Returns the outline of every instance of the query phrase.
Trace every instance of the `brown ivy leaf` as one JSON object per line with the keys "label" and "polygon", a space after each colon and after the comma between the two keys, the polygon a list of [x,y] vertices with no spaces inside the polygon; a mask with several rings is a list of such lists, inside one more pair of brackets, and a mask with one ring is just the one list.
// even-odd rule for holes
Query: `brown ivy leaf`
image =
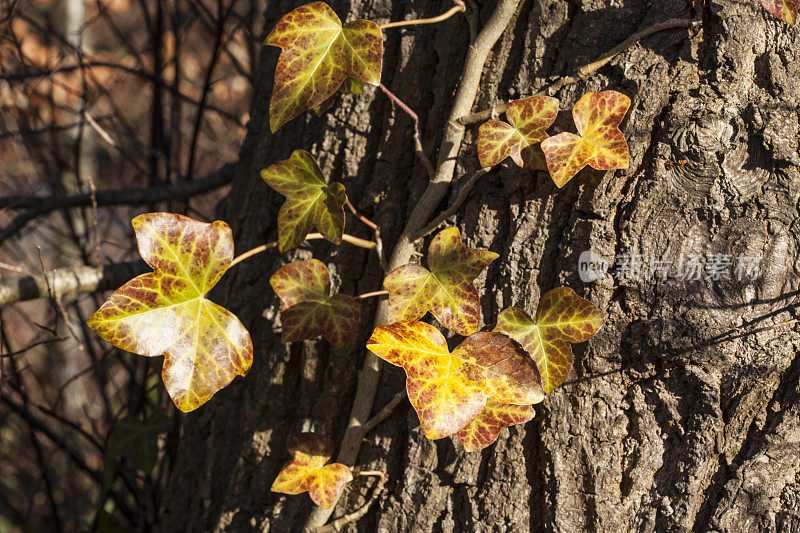
{"label": "brown ivy leaf", "polygon": [[282,17],[267,38],[265,44],[282,48],[276,69],[274,88],[270,103],[270,128],[273,133],[282,125],[304,111],[318,106],[335,94],[346,78],[374,85],[380,84],[383,49],[382,35],[377,23],[360,19],[343,25],[333,10],[325,2],[313,2],[297,8]]}
{"label": "brown ivy leaf", "polygon": [[352,296],[340,294],[331,296],[331,283],[328,269],[321,261],[313,259],[290,263],[280,268],[270,279],[270,284],[283,303],[281,315],[282,325],[282,342],[290,342],[310,339],[322,335],[334,346],[340,346],[350,342],[357,331],[360,320],[360,306],[358,300]]}
{"label": "brown ivy leaf", "polygon": [[315,504],[323,508],[329,508],[338,500],[339,496],[345,485],[353,479],[351,470],[345,465],[338,463],[326,464],[333,454],[334,444],[329,437],[312,433],[291,433],[287,439],[287,448],[292,457],[292,461],[285,465],[276,478],[271,488],[272,492],[294,495],[307,491]]}
{"label": "brown ivy leaf", "polygon": [[204,297],[228,269],[233,257],[233,242],[231,228],[223,222],[203,223],[181,215],[166,213],[149,213],[137,217],[132,220],[141,256],[155,271],[136,277],[117,290],[87,322],[103,339],[119,348],[146,356],[165,356],[162,372],[164,384],[177,407],[184,412],[192,411],[207,401],[237,375],[245,375],[252,363],[252,343],[248,332],[233,314]]}
{"label": "brown ivy leaf", "polygon": [[541,380],[536,365],[508,336],[491,332],[481,332],[468,336],[451,354],[444,337],[434,326],[421,322],[400,322],[376,328],[367,344],[368,349],[391,364],[404,368],[407,376],[407,390],[410,402],[418,414],[421,426],[428,439],[444,438],[457,432],[477,417],[485,407],[489,398],[505,403],[527,405],[539,402],[544,398]]}
{"label": "brown ivy leaf", "polygon": [[485,407],[477,417],[466,426],[457,432],[458,436],[466,451],[471,452],[483,449],[495,442],[503,428],[527,422],[534,417],[534,408],[530,405],[517,405],[502,403],[490,398],[487,402]]}
{"label": "brown ivy leaf", "polygon": [[278,245],[281,252],[294,248],[302,243],[312,228],[316,228],[326,239],[335,244],[341,244],[344,228],[344,205],[347,199],[344,186],[337,182],[327,184],[315,159],[310,153],[304,150],[295,150],[289,158],[274,164],[261,171],[261,176],[267,184],[286,198],[278,213]]}
{"label": "brown ivy leaf", "polygon": [[627,143],[619,126],[631,104],[630,97],[615,91],[610,90],[597,93],[586,93],[573,108],[573,116],[579,135],[565,132],[544,140],[541,146],[545,156],[549,172],[557,187],[561,188],[575,175],[587,165],[597,170],[627,169],[629,165],[629,153]]}
{"label": "brown ivy leaf", "polygon": [[481,166],[485,168],[497,165],[510,156],[518,166],[530,169],[537,169],[536,145],[548,138],[546,130],[555,121],[559,108],[559,100],[544,95],[510,102],[506,112],[508,123],[496,120],[488,121],[480,126],[477,150]]}
{"label": "brown ivy leaf", "polygon": [[602,311],[589,301],[578,296],[573,290],[566,287],[559,287],[548,292],[541,299],[538,306],[535,321],[522,309],[508,308],[500,313],[495,331],[504,333],[520,343],[536,362],[542,378],[545,393],[549,394],[565,380],[573,363],[572,343],[588,341],[600,328],[605,320]]}
{"label": "brown ivy leaf", "polygon": [[429,246],[428,263],[430,270],[416,264],[408,264],[395,269],[385,278],[384,286],[389,292],[388,310],[390,322],[418,320],[429,310],[443,326],[466,337],[477,331],[480,318],[480,300],[472,281],[499,255],[489,251],[469,248],[462,243],[458,228],[447,228],[435,236]]}

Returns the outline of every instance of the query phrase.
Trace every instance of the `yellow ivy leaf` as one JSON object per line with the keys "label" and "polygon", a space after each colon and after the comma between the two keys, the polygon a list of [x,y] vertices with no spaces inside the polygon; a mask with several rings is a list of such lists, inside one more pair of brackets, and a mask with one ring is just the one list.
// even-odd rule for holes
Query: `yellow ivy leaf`
{"label": "yellow ivy leaf", "polygon": [[423,431],[428,439],[440,439],[456,433],[477,417],[485,407],[489,398],[505,403],[527,405],[540,402],[544,396],[541,380],[536,365],[508,336],[491,332],[480,332],[469,336],[451,353],[443,336],[434,326],[421,322],[400,322],[376,328],[367,344],[368,349],[391,364],[404,368],[407,376],[407,390],[410,402],[418,414]]}
{"label": "yellow ivy leaf", "polygon": [[203,223],[181,215],[168,213],[149,213],[137,217],[132,220],[141,256],[155,271],[136,277],[114,292],[88,321],[88,325],[104,339],[119,348],[146,356],[165,356],[162,372],[163,381],[176,406],[182,411],[189,412],[203,404],[238,375],[245,375],[252,363],[252,345],[248,331],[233,314],[204,297],[228,269],[233,256],[233,242],[231,228],[223,222]]}
{"label": "yellow ivy leaf", "polygon": [[429,245],[428,262],[430,270],[416,264],[409,264],[396,268],[385,278],[384,287],[389,293],[388,310],[390,322],[417,320],[430,311],[440,323],[452,331],[467,336],[477,331],[480,318],[480,300],[472,281],[499,255],[489,251],[469,248],[463,244],[458,228],[447,228],[436,235]]}
{"label": "yellow ivy leaf", "polygon": [[502,403],[490,398],[487,402],[486,406],[476,418],[465,427],[459,430],[457,434],[466,451],[471,452],[483,449],[495,442],[503,428],[527,422],[534,417],[534,408],[530,405],[517,405]]}
{"label": "yellow ivy leaf", "polygon": [[334,11],[325,2],[314,2],[299,7],[282,17],[267,38],[265,44],[282,48],[276,69],[274,88],[270,103],[270,128],[273,133],[282,125],[306,110],[317,107],[333,95],[348,77],[360,82],[376,85],[380,83],[383,49],[382,34],[377,24],[371,21],[359,19],[343,25]]}
{"label": "yellow ivy leaf", "polygon": [[304,150],[295,150],[289,158],[274,164],[261,171],[261,176],[267,184],[286,198],[278,213],[278,242],[280,251],[284,252],[301,244],[312,228],[316,228],[326,239],[335,244],[341,244],[344,228],[344,205],[347,200],[344,186],[337,182],[327,184],[315,159],[310,153]]}
{"label": "yellow ivy leaf", "polygon": [[616,91],[611,90],[598,93],[586,93],[573,108],[573,116],[579,135],[565,132],[542,141],[541,147],[546,159],[548,170],[557,187],[561,188],[575,175],[587,165],[597,170],[627,169],[629,165],[629,156],[628,145],[619,126],[631,104],[630,98]]}
{"label": "yellow ivy leaf", "polygon": [[544,95],[510,102],[506,112],[508,123],[496,120],[488,121],[480,126],[477,150],[481,166],[485,168],[497,165],[510,156],[518,166],[530,169],[538,169],[537,145],[549,137],[545,130],[552,125],[557,116],[559,108],[559,100]]}
{"label": "yellow ivy leaf", "polygon": [[351,470],[345,465],[338,463],[326,464],[333,454],[334,445],[329,437],[312,433],[292,433],[287,440],[287,448],[293,459],[281,471],[271,487],[271,491],[293,495],[308,491],[313,502],[323,508],[330,508],[337,500],[344,486],[353,479]]}
{"label": "yellow ivy leaf", "polygon": [[566,287],[559,287],[548,292],[540,300],[534,321],[525,311],[515,308],[506,309],[500,313],[495,331],[504,333],[520,343],[536,362],[542,378],[545,393],[549,394],[565,380],[573,363],[572,343],[588,341],[600,328],[605,320],[602,311],[589,301],[578,296],[573,290]]}
{"label": "yellow ivy leaf", "polygon": [[322,335],[334,346],[340,346],[350,342],[357,331],[360,320],[360,302],[352,296],[340,294],[331,296],[331,284],[329,271],[323,262],[313,259],[291,263],[280,268],[270,279],[270,285],[283,302],[282,317],[282,339],[284,343],[309,339]]}

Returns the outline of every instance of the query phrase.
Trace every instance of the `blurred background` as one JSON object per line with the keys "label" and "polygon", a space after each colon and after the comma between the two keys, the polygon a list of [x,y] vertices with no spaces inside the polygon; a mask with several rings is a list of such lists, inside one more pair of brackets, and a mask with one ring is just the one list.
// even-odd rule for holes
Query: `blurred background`
{"label": "blurred background", "polygon": [[[264,0],[0,0],[0,283],[15,284],[20,277],[82,265],[97,266],[138,260],[130,219],[144,212],[164,210],[213,221],[214,207],[233,175],[227,163],[235,161],[247,122],[253,66],[262,43]],[[85,327],[85,320],[102,302],[102,294],[81,295],[0,304],[0,531],[110,531],[152,530],[178,440],[180,419],[160,382],[161,358],[147,359],[113,349]]]}

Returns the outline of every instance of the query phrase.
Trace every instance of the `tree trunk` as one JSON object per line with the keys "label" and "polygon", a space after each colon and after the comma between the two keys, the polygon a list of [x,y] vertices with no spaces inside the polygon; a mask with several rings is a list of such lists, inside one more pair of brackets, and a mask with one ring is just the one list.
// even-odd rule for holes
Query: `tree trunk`
{"label": "tree trunk", "polygon": [[[474,111],[533,94],[548,82],[590,62],[638,30],[673,17],[702,19],[702,31],[668,30],[647,38],[588,79],[558,91],[562,112],[554,130],[573,130],[569,109],[586,92],[615,88],[634,101],[623,127],[632,153],[630,170],[604,173],[586,169],[559,191],[545,173],[527,173],[508,163],[482,179],[454,221],[468,244],[501,254],[479,281],[484,323],[492,324],[501,310],[513,305],[534,311],[540,295],[557,286],[568,285],[606,311],[607,323],[594,339],[575,348],[576,363],[566,383],[537,406],[535,420],[502,432],[496,444],[479,453],[466,453],[456,439],[426,440],[407,401],[365,439],[357,464],[389,473],[385,492],[351,531],[799,531],[800,523],[800,364],[796,324],[765,328],[796,316],[798,285],[800,31],[774,19],[755,2],[709,1],[696,13],[688,0],[526,0],[489,58]],[[359,337],[349,349],[331,349],[323,340],[281,345],[279,303],[267,284],[268,275],[290,260],[314,256],[331,265],[337,288],[350,295],[381,289],[382,272],[373,252],[319,242],[286,255],[264,254],[232,270],[212,297],[233,310],[250,329],[256,349],[252,370],[188,417],[163,513],[167,531],[299,531],[313,506],[308,497],[271,494],[269,486],[288,457],[284,442],[289,431],[314,430],[342,440],[377,303],[366,303]],[[276,213],[283,199],[263,184],[258,171],[300,148],[312,150],[330,181],[343,181],[355,206],[380,225],[389,250],[429,179],[413,153],[412,122],[379,91],[344,97],[322,118],[308,112],[271,135],[266,114],[278,49],[264,48],[257,74],[251,121],[233,188],[218,214],[233,226],[239,252],[276,238]],[[461,15],[438,24],[386,31],[383,82],[420,115],[424,148],[434,157],[469,42],[469,22]],[[330,2],[344,20],[362,17],[381,22],[437,15],[453,5],[446,1],[351,0]],[[692,254],[761,257],[758,279],[679,279],[674,270]],[[610,266],[628,256],[674,261],[667,280],[642,274],[621,280]],[[371,497],[372,478],[356,478],[338,504],[334,517],[352,512]],[[578,277],[578,255],[590,249],[608,261],[610,274],[592,284]],[[404,387],[403,371],[384,363],[374,413]],[[477,124],[469,128],[456,169],[457,180],[477,170]],[[300,1],[269,2],[266,32]],[[370,230],[348,215],[348,232],[371,239]],[[486,1],[474,15],[480,28],[496,4]]]}

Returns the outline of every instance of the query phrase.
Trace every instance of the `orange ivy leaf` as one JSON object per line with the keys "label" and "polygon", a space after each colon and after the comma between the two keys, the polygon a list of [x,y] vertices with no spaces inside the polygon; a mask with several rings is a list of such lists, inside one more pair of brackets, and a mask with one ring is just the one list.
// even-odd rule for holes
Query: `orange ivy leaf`
{"label": "orange ivy leaf", "polygon": [[358,300],[352,296],[340,294],[331,296],[331,284],[329,272],[324,263],[315,259],[292,262],[280,268],[270,279],[270,285],[283,302],[282,317],[282,339],[284,343],[309,339],[322,335],[334,346],[340,346],[350,342],[357,331],[360,320],[360,306]]}
{"label": "orange ivy leaf", "polygon": [[443,326],[466,337],[477,331],[480,318],[480,300],[472,281],[499,255],[489,251],[469,248],[462,243],[458,228],[448,228],[436,235],[429,246],[428,263],[430,270],[416,264],[409,264],[396,268],[385,278],[384,287],[389,293],[388,310],[389,322],[410,321],[420,319],[429,310]]}
{"label": "orange ivy leaf", "polygon": [[391,364],[404,368],[407,376],[407,390],[410,402],[418,414],[421,426],[428,439],[444,438],[457,432],[477,417],[485,407],[489,398],[516,405],[527,405],[539,402],[544,398],[541,380],[536,365],[507,335],[490,332],[481,332],[468,336],[451,354],[444,337],[434,326],[421,322],[400,322],[376,328],[367,344],[368,349]]}
{"label": "orange ivy leaf", "polygon": [[597,170],[627,169],[629,165],[629,155],[628,146],[623,134],[619,127],[631,103],[630,98],[616,91],[611,90],[598,93],[586,93],[573,108],[573,118],[580,135],[565,132],[544,140],[541,146],[545,156],[548,169],[557,187],[561,188],[576,174],[587,165]]}
{"label": "orange ivy leaf", "polygon": [[285,465],[276,478],[271,488],[272,492],[294,495],[307,491],[313,502],[320,507],[329,508],[338,500],[339,496],[345,485],[353,479],[351,470],[345,465],[338,463],[326,464],[333,454],[334,446],[333,442],[329,437],[312,433],[293,433],[287,437],[287,448],[292,457],[292,461]]}
{"label": "orange ivy leaf", "polygon": [[183,412],[192,411],[207,401],[218,391],[231,382],[236,375],[245,375],[251,365],[253,349],[249,333],[233,314],[205,298],[229,267],[233,256],[233,242],[231,228],[224,222],[203,223],[181,215],[168,213],[149,213],[137,217],[132,220],[141,256],[154,271],[136,277],[117,290],[87,322],[103,339],[119,348],[146,356],[165,356],[162,372],[163,381],[176,406]]}
{"label": "orange ivy leaf", "polygon": [[559,108],[559,100],[545,96],[536,96],[509,103],[506,114],[509,123],[496,120],[488,121],[480,126],[477,150],[481,166],[485,168],[497,165],[510,156],[518,166],[530,169],[537,169],[537,159],[535,151],[536,145],[548,138],[546,130],[555,121]]}
{"label": "orange ivy leaf", "polygon": [[515,405],[498,402],[490,398],[487,402],[486,406],[476,418],[465,427],[459,430],[457,434],[466,451],[471,452],[483,449],[495,442],[503,428],[527,422],[534,417],[534,408],[530,405]]}
{"label": "orange ivy leaf", "polygon": [[335,244],[341,244],[344,228],[344,204],[348,201],[344,186],[337,182],[327,184],[315,159],[310,153],[304,150],[295,150],[289,158],[274,164],[261,171],[261,176],[268,185],[287,198],[278,213],[278,245],[281,253],[301,244],[312,228],[316,228],[324,238]]}
{"label": "orange ivy leaf", "polygon": [[376,23],[361,19],[350,22],[344,25],[333,10],[325,2],[313,2],[296,9],[282,17],[267,38],[265,44],[282,48],[276,69],[274,88],[270,103],[270,128],[273,133],[281,126],[304,111],[320,105],[334,94],[348,77],[358,81],[375,85],[380,84],[383,50],[382,34]]}
{"label": "orange ivy leaf", "polygon": [[566,287],[559,287],[548,292],[541,299],[538,306],[535,321],[522,309],[508,308],[500,313],[495,331],[504,333],[520,343],[536,362],[542,378],[545,393],[549,394],[565,380],[573,363],[572,343],[588,341],[600,328],[605,320],[602,311],[589,301],[578,296],[573,290]]}

